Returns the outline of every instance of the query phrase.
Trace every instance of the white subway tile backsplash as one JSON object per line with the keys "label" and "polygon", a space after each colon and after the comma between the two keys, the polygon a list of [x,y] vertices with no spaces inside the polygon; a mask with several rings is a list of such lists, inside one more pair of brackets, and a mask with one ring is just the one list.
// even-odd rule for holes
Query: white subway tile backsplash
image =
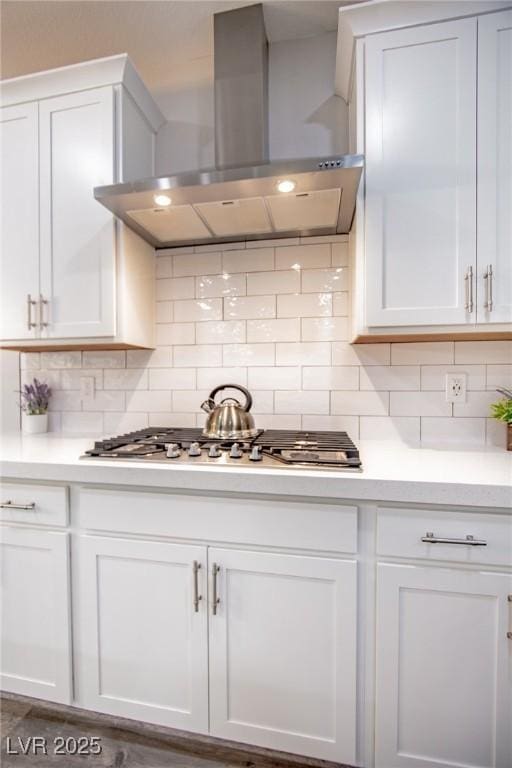
{"label": "white subway tile backsplash", "polygon": [[421,432],[420,425],[421,419],[418,417],[361,416],[360,421],[360,438],[371,440],[400,440],[408,444],[419,444]]}
{"label": "white subway tile backsplash", "polygon": [[210,321],[213,320],[223,320],[223,307],[221,298],[210,298],[208,299],[182,300],[174,302],[174,322]]}
{"label": "white subway tile backsplash", "polygon": [[195,283],[193,277],[174,277],[176,278],[161,279],[156,281],[156,297],[157,301],[165,301],[195,298]]}
{"label": "white subway tile backsplash", "polygon": [[486,383],[487,389],[495,390],[498,387],[504,387],[512,390],[512,364],[508,365],[496,365],[492,364],[487,366],[487,372]]}
{"label": "white subway tile backsplash", "polygon": [[252,296],[250,297],[236,297],[224,299],[224,319],[245,319],[274,318],[276,315],[276,296]]}
{"label": "white subway tile backsplash", "polygon": [[147,391],[138,390],[126,393],[126,410],[132,412],[143,412],[147,413],[156,411],[170,413],[172,408],[172,396],[170,391],[155,391],[157,390]]}
{"label": "white subway tile backsplash", "polygon": [[412,390],[420,390],[420,366],[370,366],[361,369],[360,390],[387,390],[391,391]]}
{"label": "white subway tile backsplash", "polygon": [[[89,365],[90,356],[98,353],[84,352],[82,361],[82,352],[78,351],[60,351],[58,352],[42,352],[37,356],[41,369],[53,369],[78,368],[85,367],[102,368],[107,366],[101,365]],[[114,353],[107,353],[108,356]]]}
{"label": "white subway tile backsplash", "polygon": [[331,394],[331,413],[345,415],[375,416],[388,415],[389,411],[389,392],[357,391],[353,392],[339,391],[333,391]]}
{"label": "white subway tile backsplash", "polygon": [[335,367],[327,366],[317,366],[309,367],[307,366],[303,368],[302,388],[305,390],[316,390],[323,389],[356,391],[359,387],[359,368],[355,366],[339,366]]}
{"label": "white subway tile backsplash", "polygon": [[127,368],[137,368],[168,367],[172,365],[172,347],[159,347],[154,350],[127,350]]}
{"label": "white subway tile backsplash", "polygon": [[331,346],[329,342],[301,342],[297,343],[276,343],[276,365],[280,366],[301,365],[316,365],[323,366],[331,364]]}
{"label": "white subway tile backsplash", "polygon": [[331,246],[327,243],[320,243],[318,244],[312,244],[280,246],[276,248],[276,270],[291,269],[301,269],[331,267]]}
{"label": "white subway tile backsplash", "polygon": [[348,242],[337,242],[332,244],[331,248],[332,264],[333,267],[348,266],[350,257],[349,251],[349,247]]}
{"label": "white subway tile backsplash", "polygon": [[300,288],[300,274],[294,270],[289,270],[285,271],[257,272],[247,275],[247,295],[253,295],[284,294],[299,292]]}
{"label": "white subway tile backsplash", "polygon": [[174,346],[174,367],[202,367],[213,366],[218,367],[222,365],[222,345],[201,345],[178,346]]}
{"label": "white subway tile backsplash", "polygon": [[301,335],[302,341],[307,342],[336,341],[347,340],[349,337],[349,327],[348,318],[340,317],[327,317],[323,318],[301,318]]}
{"label": "white subway tile backsplash", "polygon": [[[232,383],[244,386],[247,385],[247,367],[234,367],[228,368],[222,367],[220,368],[197,368],[197,388],[201,390],[207,389],[211,390],[223,383]],[[237,399],[241,396],[238,392]]]}
{"label": "white subway tile backsplash", "polygon": [[512,341],[463,341],[455,343],[455,363],[460,364],[472,363],[479,364],[512,364]]}
{"label": "white subway tile backsplash", "polygon": [[390,415],[395,416],[419,416],[448,417],[452,415],[451,404],[446,402],[445,396],[445,392],[390,392]]}
{"label": "white subway tile backsplash", "polygon": [[[489,418],[489,403],[498,398],[495,387],[512,385],[512,342],[442,342],[353,345],[351,341],[349,247],[348,236],[317,236],[167,249],[159,251],[156,268],[156,350],[43,352],[21,355],[22,383],[35,375],[52,385],[51,429],[92,435],[117,434],[149,426],[204,426],[206,416],[199,408],[212,389],[225,382],[249,387],[254,397],[253,411],[259,428],[347,430],[353,439],[396,439],[412,444],[419,442],[482,444],[505,446],[504,426]],[[452,405],[445,402],[445,375],[452,370],[468,374],[468,402]],[[95,397],[81,401],[80,378],[95,377]],[[221,396],[243,397],[235,390],[227,389]]]}
{"label": "white subway tile backsplash", "polygon": [[290,342],[299,341],[301,336],[300,325],[300,319],[296,318],[291,318],[287,319],[273,319],[251,320],[247,320],[247,342]]}
{"label": "white subway tile backsplash", "polygon": [[313,293],[309,294],[277,295],[277,317],[319,317],[332,316],[332,293]]}
{"label": "white subway tile backsplash", "polygon": [[244,343],[246,339],[246,325],[244,321],[215,321],[198,323],[196,326],[196,342],[199,344],[215,344],[238,343]]}
{"label": "white subway tile backsplash", "polygon": [[212,275],[196,277],[196,298],[202,298],[232,296],[243,296],[247,294],[246,279],[245,274],[234,274],[224,273],[220,275]]}
{"label": "white subway tile backsplash", "polygon": [[194,276],[209,275],[207,274],[215,275],[222,272],[222,254],[219,252],[202,252],[191,254],[187,253],[183,254],[177,254],[174,256],[173,273],[175,277]]}
{"label": "white subway tile backsplash", "polygon": [[237,366],[269,366],[275,364],[275,348],[274,344],[262,343],[248,343],[246,344],[228,344],[223,346],[223,365],[230,367]]}
{"label": "white subway tile backsplash", "polygon": [[196,368],[181,368],[159,369],[154,368],[149,371],[149,389],[154,390],[183,390],[194,389],[196,385]]}
{"label": "white subway tile backsplash", "polygon": [[248,373],[248,386],[251,391],[264,390],[299,390],[301,387],[301,368],[297,366],[295,367],[261,367],[249,368]]}
{"label": "white subway tile backsplash", "polygon": [[104,386],[105,390],[123,390],[148,389],[148,370],[144,369],[107,369],[104,373]]}
{"label": "white subway tile backsplash", "polygon": [[486,426],[485,419],[479,418],[445,418],[425,417],[421,419],[421,435],[422,443],[429,444],[436,447],[445,444],[450,444],[459,445],[464,448],[473,445],[481,445],[485,442]]}
{"label": "white subway tile backsplash", "polygon": [[507,443],[507,427],[505,423],[496,420],[491,418],[486,420],[486,441],[487,445],[505,450]]}
{"label": "white subway tile backsplash", "polygon": [[167,346],[179,344],[194,344],[196,340],[196,327],[194,323],[183,323],[169,323],[161,324],[156,326],[156,343],[160,346]]}
{"label": "white subway tile backsplash", "polygon": [[[82,364],[83,368],[93,368],[97,369],[104,368],[123,368],[126,364],[126,355],[125,351],[114,350],[112,351],[105,351],[99,350],[97,351],[84,351],[83,354]],[[72,355],[81,353],[68,352],[63,354]],[[75,365],[71,365],[69,367],[80,367]],[[66,367],[68,366],[55,366],[58,367]]]}
{"label": "white subway tile backsplash", "polygon": [[95,392],[94,396],[90,398],[84,398],[82,401],[82,411],[101,411],[105,412],[112,411],[125,411],[125,392],[121,391],[114,391],[100,390]]}
{"label": "white subway tile backsplash", "polygon": [[391,356],[390,347],[392,345],[386,343],[378,344],[369,344],[353,345],[346,342],[333,344],[333,365],[356,365],[360,366],[389,365]]}
{"label": "white subway tile backsplash", "polygon": [[260,271],[269,271],[274,269],[274,249],[270,247],[257,247],[251,243],[252,247],[245,250],[234,250],[223,253],[222,262],[223,271],[227,273],[250,273]]}
{"label": "white subway tile backsplash", "polygon": [[321,293],[347,291],[349,287],[348,280],[348,269],[344,267],[338,267],[331,269],[324,269],[302,270],[301,277],[302,281],[301,285],[303,293]]}
{"label": "white subway tile backsplash", "polygon": [[427,342],[405,343],[393,344],[391,361],[392,365],[428,365],[447,364],[449,365],[454,363],[454,342]]}
{"label": "white subway tile backsplash", "polygon": [[450,366],[421,366],[421,390],[432,390],[445,391],[446,383],[446,375],[449,373],[462,373],[467,375],[467,390],[481,390],[485,389],[486,375],[486,366],[470,365],[458,366],[452,365]]}
{"label": "white subway tile backsplash", "polygon": [[275,391],[274,399],[275,403],[275,412],[278,414],[329,414],[329,392],[325,391],[299,391],[295,390],[283,391]]}

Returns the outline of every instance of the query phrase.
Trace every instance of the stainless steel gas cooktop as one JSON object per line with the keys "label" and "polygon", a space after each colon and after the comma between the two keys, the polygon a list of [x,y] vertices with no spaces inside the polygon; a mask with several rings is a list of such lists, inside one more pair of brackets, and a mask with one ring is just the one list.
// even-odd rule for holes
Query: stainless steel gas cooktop
{"label": "stainless steel gas cooktop", "polygon": [[361,471],[359,452],[346,432],[314,431],[262,430],[250,440],[239,441],[215,439],[203,436],[200,428],[190,428],[154,427],[99,441],[81,458],[157,462],[170,464],[240,466],[249,467],[300,468],[343,471]]}

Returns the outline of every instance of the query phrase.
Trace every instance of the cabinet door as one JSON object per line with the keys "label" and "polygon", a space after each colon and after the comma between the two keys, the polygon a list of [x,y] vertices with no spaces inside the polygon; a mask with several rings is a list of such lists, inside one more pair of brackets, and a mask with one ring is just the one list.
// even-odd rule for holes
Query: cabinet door
{"label": "cabinet door", "polygon": [[6,691],[63,703],[71,703],[71,660],[69,599],[69,558],[68,535],[63,532],[52,532],[4,526],[0,530],[1,566],[1,688]]}
{"label": "cabinet door", "polygon": [[46,99],[40,103],[41,205],[41,291],[48,304],[44,306],[47,336],[59,338],[107,336],[115,333],[115,254],[114,223],[112,215],[94,199],[93,188],[98,185],[113,183],[114,177],[114,92],[111,86]]}
{"label": "cabinet door", "polygon": [[210,581],[214,565],[221,566],[216,578],[216,592],[220,601],[213,616],[214,588],[210,592],[210,731],[214,736],[309,756],[355,764],[356,671],[356,562],[245,551],[209,549]]}
{"label": "cabinet door", "polygon": [[39,300],[39,169],[38,146],[38,103],[29,103],[18,106],[6,107],[0,110],[0,145],[1,159],[0,166],[1,182],[0,197],[1,223],[0,230],[1,244],[0,269],[0,339],[5,340],[34,338],[37,333],[37,307],[27,302]]}
{"label": "cabinet door", "polygon": [[478,19],[478,278],[479,284],[478,322],[512,322],[512,47],[512,10],[500,13],[486,15]]}
{"label": "cabinet door", "polygon": [[508,637],[510,604],[506,595],[512,591],[512,575],[419,567],[404,565],[378,564],[376,732],[376,768],[453,768],[457,767],[508,768],[512,765],[511,716],[511,655]]}
{"label": "cabinet door", "polygon": [[[80,625],[77,632],[80,676],[79,703],[90,709],[186,730],[208,732],[207,626],[206,583],[206,549],[201,547],[88,536],[79,539]],[[194,605],[196,576],[199,601]],[[202,567],[195,575],[194,562]]]}
{"label": "cabinet door", "polygon": [[[474,280],[464,280],[470,268],[476,273],[476,19],[464,19],[368,36],[366,40],[366,112],[365,121],[366,203],[365,207],[366,313],[368,326],[459,324],[474,322],[476,302]],[[473,307],[469,298],[473,290]]]}

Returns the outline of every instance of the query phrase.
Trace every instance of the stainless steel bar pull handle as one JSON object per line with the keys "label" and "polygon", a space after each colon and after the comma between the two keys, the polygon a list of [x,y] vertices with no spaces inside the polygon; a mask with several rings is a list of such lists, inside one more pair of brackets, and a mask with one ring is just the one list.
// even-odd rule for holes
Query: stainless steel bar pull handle
{"label": "stainless steel bar pull handle", "polygon": [[33,299],[32,300],[31,294],[27,294],[27,327],[29,331],[36,327],[36,323],[32,321],[32,307],[38,303]]}
{"label": "stainless steel bar pull handle", "polygon": [[217,614],[217,608],[220,603],[220,597],[218,597],[217,588],[218,590],[217,580],[217,576],[220,570],[220,566],[213,562],[212,571],[212,614],[215,615]]}
{"label": "stainless steel bar pull handle", "polygon": [[493,309],[493,269],[492,265],[488,265],[487,270],[484,275],[485,285],[486,300],[484,304],[484,308],[490,313]]}
{"label": "stainless steel bar pull handle", "polygon": [[476,539],[472,535],[468,535],[464,538],[457,538],[441,537],[435,536],[433,532],[427,532],[421,539],[421,541],[427,543],[452,544],[457,545],[480,546],[487,546],[486,540]]}
{"label": "stainless steel bar pull handle", "polygon": [[48,300],[44,299],[40,293],[39,300],[39,325],[40,329],[48,327],[48,322],[44,321],[44,306],[49,304]]}
{"label": "stainless steel bar pull handle", "polygon": [[8,499],[7,501],[0,503],[0,508],[4,509],[25,510],[34,510],[36,505],[35,506],[35,502],[31,502],[26,504],[22,504],[14,502]]}
{"label": "stainless steel bar pull handle", "polygon": [[[507,639],[512,640],[512,631],[508,631],[507,634]],[[509,603],[512,603],[512,594],[509,594],[507,597]]]}
{"label": "stainless steel bar pull handle", "polygon": [[202,599],[202,597],[199,593],[199,571],[201,568],[201,564],[197,561],[193,560],[193,569],[194,591],[194,597],[193,601],[194,607],[194,612],[199,613],[199,603]]}
{"label": "stainless steel bar pull handle", "polygon": [[474,305],[473,298],[473,270],[472,266],[469,266],[464,278],[465,282],[465,308],[469,313],[473,312]]}

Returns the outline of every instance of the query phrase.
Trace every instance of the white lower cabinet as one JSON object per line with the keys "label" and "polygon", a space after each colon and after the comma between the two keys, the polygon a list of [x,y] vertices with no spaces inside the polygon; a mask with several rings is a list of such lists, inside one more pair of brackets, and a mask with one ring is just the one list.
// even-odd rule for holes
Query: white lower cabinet
{"label": "white lower cabinet", "polygon": [[18,527],[2,526],[0,530],[1,569],[0,624],[2,630],[0,687],[6,691],[62,703],[71,703],[72,695],[70,605],[69,538],[67,533]]}
{"label": "white lower cabinet", "polygon": [[210,600],[210,731],[213,736],[350,764],[355,764],[356,717],[356,565],[354,561],[221,549],[209,549],[209,567],[212,586]]}
{"label": "white lower cabinet", "polygon": [[377,594],[376,768],[508,768],[512,765],[511,642],[507,637],[510,627],[512,603],[507,600],[512,588],[511,574],[380,563],[378,567]]}
{"label": "white lower cabinet", "polygon": [[208,732],[207,608],[206,601],[206,547],[93,536],[81,536],[79,543],[79,636],[80,704],[90,709],[191,731]]}

